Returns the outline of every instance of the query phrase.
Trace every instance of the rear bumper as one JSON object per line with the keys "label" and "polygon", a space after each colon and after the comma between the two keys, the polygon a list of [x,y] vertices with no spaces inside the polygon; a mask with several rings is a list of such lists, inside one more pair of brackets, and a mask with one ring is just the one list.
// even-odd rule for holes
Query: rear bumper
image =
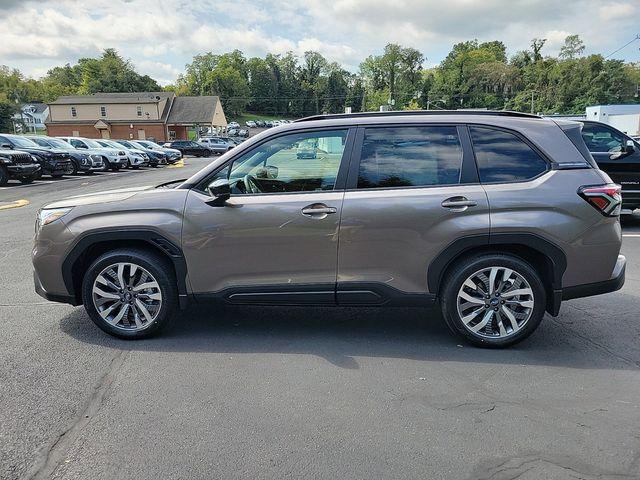
{"label": "rear bumper", "polygon": [[562,290],[562,300],[568,300],[572,299],[598,295],[613,292],[622,288],[625,282],[626,260],[625,255],[619,255],[611,277],[611,278],[605,281],[568,287]]}

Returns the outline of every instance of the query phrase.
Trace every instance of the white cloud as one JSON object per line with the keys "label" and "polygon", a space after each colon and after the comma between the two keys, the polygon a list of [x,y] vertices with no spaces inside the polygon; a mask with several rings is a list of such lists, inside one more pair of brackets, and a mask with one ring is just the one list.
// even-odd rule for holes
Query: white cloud
{"label": "white cloud", "polygon": [[[308,50],[317,50],[332,61],[337,61],[354,71],[367,55],[380,52],[386,43],[395,42],[418,49],[426,55],[429,65],[439,62],[456,42],[476,38],[482,41],[503,40],[511,52],[528,47],[532,37],[548,38],[544,53],[556,54],[568,34],[579,34],[585,42],[588,52],[610,52],[627,42],[636,34],[640,3],[636,0],[620,0],[604,3],[600,0],[537,0],[446,0],[393,0],[270,0],[82,0],[0,0],[0,63],[7,63],[32,75],[40,75],[52,66],[74,61],[83,56],[95,56],[105,48],[114,47],[124,56],[131,59],[141,73],[147,73],[165,83],[173,81],[195,54],[210,51],[221,53],[238,48],[248,56],[292,51],[299,55]],[[640,60],[637,47],[630,47],[619,53],[631,60]]]}

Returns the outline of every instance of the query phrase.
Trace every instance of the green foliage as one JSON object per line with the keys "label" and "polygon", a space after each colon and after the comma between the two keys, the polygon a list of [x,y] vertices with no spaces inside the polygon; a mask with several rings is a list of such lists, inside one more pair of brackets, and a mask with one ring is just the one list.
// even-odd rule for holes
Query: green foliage
{"label": "green foliage", "polygon": [[[600,55],[583,56],[586,47],[578,35],[568,35],[558,57],[544,56],[545,38],[533,38],[529,49],[517,52],[508,59],[506,46],[500,41],[480,42],[473,40],[457,43],[438,66],[424,70],[425,57],[419,50],[390,43],[378,54],[369,56],[362,61],[358,73],[351,73],[312,50],[298,56],[291,52],[282,55],[268,54],[263,58],[247,58],[238,50],[222,54],[206,53],[195,56],[175,83],[164,88],[179,95],[219,95],[229,118],[244,118],[246,112],[277,118],[293,118],[322,113],[338,113],[349,107],[355,112],[388,106],[394,109],[433,109],[482,108],[569,114],[582,113],[587,105],[638,102],[640,79],[640,64],[605,59]],[[52,101],[61,95],[109,92],[157,91],[161,88],[152,78],[136,73],[131,63],[112,49],[106,49],[99,58],[82,58],[77,64],[55,67],[39,80],[25,78],[18,70],[0,66],[0,111],[6,120],[21,102]]]}

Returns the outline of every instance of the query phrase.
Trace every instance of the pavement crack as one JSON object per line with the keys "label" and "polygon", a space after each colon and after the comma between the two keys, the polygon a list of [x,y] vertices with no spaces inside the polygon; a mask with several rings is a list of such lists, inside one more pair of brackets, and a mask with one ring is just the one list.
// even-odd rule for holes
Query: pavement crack
{"label": "pavement crack", "polygon": [[120,350],[113,356],[109,365],[99,381],[93,389],[84,409],[75,418],[71,424],[52,441],[46,449],[42,449],[32,469],[25,477],[31,480],[49,479],[63,460],[72,443],[77,439],[84,428],[98,412],[119,370],[129,355],[130,350]]}
{"label": "pavement crack", "polygon": [[630,365],[640,368],[640,361],[622,355],[612,350],[608,347],[596,341],[592,338],[583,335],[572,329],[565,324],[552,317],[549,317],[551,321],[560,327],[562,327],[571,334],[589,344],[604,352],[610,356]]}

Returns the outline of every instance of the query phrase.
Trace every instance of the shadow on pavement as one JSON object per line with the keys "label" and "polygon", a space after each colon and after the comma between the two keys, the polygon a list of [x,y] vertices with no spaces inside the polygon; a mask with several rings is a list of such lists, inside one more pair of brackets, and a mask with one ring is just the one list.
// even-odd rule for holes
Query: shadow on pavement
{"label": "shadow on pavement", "polygon": [[[491,350],[472,347],[450,334],[438,310],[411,308],[374,308],[244,307],[221,305],[191,307],[183,312],[158,336],[147,340],[126,341],[113,338],[99,330],[80,307],[59,321],[62,331],[80,341],[101,346],[135,351],[233,353],[264,353],[316,355],[341,368],[359,369],[357,357],[401,358],[421,361],[464,362],[500,364],[558,366],[574,368],[605,369],[638,369],[633,363],[623,361],[588,340],[570,333],[561,319],[553,319],[547,315],[533,336],[516,346],[506,350]],[[615,343],[615,339],[598,338],[601,344]]]}

